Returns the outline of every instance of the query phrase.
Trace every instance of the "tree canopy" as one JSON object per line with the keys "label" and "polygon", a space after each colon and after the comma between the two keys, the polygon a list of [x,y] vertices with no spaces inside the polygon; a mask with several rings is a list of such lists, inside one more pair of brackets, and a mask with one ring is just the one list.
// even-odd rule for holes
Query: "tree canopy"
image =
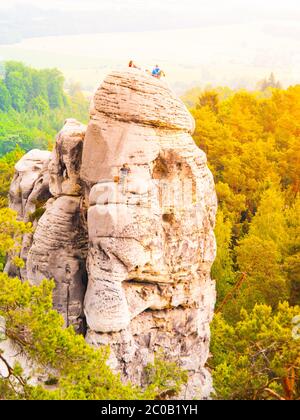
{"label": "tree canopy", "polygon": [[260,84],[260,92],[237,91],[224,98],[220,89],[208,89],[202,92],[191,111],[196,121],[195,141],[207,154],[209,164],[215,178],[219,204],[216,231],[218,254],[212,270],[213,277],[217,282],[218,300],[216,317],[212,327],[213,340],[211,366],[213,370],[216,398],[225,399],[298,399],[300,395],[300,342],[292,337],[293,318],[300,314],[300,200],[299,193],[300,171],[300,84],[283,90],[273,75]]}
{"label": "tree canopy", "polygon": [[4,62],[3,77],[0,81],[0,156],[13,151],[18,144],[23,151],[28,151],[34,148],[46,149],[51,148],[57,133],[61,128],[65,119],[71,116],[78,119],[83,123],[87,121],[88,115],[88,101],[79,88],[70,89],[67,94],[64,87],[64,76],[58,69],[47,69],[37,70],[15,61]]}

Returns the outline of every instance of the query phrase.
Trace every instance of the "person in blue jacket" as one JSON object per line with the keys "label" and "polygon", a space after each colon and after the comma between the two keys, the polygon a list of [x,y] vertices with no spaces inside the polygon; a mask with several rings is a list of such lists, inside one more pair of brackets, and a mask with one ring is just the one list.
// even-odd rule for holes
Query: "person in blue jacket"
{"label": "person in blue jacket", "polygon": [[161,76],[161,70],[159,66],[157,64],[152,71],[152,76],[157,77],[155,78],[160,78]]}

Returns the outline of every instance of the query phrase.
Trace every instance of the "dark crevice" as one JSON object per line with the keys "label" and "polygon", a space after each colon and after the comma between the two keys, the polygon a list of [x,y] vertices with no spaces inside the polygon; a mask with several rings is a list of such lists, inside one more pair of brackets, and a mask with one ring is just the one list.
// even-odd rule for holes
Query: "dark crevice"
{"label": "dark crevice", "polygon": [[[182,132],[190,134],[190,130],[187,129],[183,127],[179,127],[171,126],[167,123],[165,123],[162,121],[145,121],[141,122],[141,120],[137,118],[132,117],[130,120],[131,123],[143,127],[151,127],[153,128],[165,130],[171,132]],[[102,109],[101,111],[97,110],[98,114],[100,114],[115,120],[116,121],[121,122],[128,123],[128,119],[124,118],[122,118],[115,114],[112,118],[112,114],[109,112],[104,112]]]}

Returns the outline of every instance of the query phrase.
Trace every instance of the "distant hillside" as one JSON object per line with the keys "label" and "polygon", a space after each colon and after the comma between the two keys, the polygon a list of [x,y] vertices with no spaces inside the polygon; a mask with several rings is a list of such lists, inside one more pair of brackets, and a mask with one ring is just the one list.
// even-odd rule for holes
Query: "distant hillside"
{"label": "distant hillside", "polygon": [[39,70],[26,66],[19,62],[6,62],[2,67],[0,79],[0,156],[13,151],[18,144],[25,152],[35,147],[46,148],[53,143],[56,134],[67,117],[73,115],[84,122],[86,118],[88,107],[88,102],[77,84],[68,86],[68,94],[64,89],[64,75],[58,69],[47,69]]}
{"label": "distant hillside", "polygon": [[160,6],[157,8],[155,4],[149,6],[146,15],[144,8],[137,6],[134,12],[125,4],[119,3],[117,7],[105,7],[103,0],[101,0],[102,5],[95,8],[95,10],[62,10],[49,3],[49,8],[36,7],[27,3],[11,9],[1,9],[0,26],[0,44],[11,44],[19,42],[27,38],[50,36],[57,36],[83,34],[122,32],[133,32],[153,30],[160,30],[177,29],[195,26],[200,23],[206,24],[202,17],[196,16],[187,9],[181,15],[181,19],[178,19],[178,12],[171,8]]}

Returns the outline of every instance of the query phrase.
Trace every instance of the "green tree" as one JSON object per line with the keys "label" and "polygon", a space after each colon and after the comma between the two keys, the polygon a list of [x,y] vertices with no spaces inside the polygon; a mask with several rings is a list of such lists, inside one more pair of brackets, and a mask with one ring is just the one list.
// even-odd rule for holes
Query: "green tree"
{"label": "green tree", "polygon": [[5,63],[5,75],[4,82],[11,96],[13,108],[19,112],[29,111],[36,99],[40,104],[42,100],[46,102],[51,109],[62,108],[66,103],[66,96],[64,92],[64,78],[62,74],[59,70],[55,69],[36,70],[26,66],[19,62],[11,61]]}
{"label": "green tree", "polygon": [[61,128],[66,118],[71,115],[84,123],[88,121],[88,112],[89,102],[80,90],[79,86],[71,86],[70,95],[66,94],[64,90],[64,77],[57,69],[50,69],[38,70],[30,68],[19,62],[10,61],[5,63],[4,79],[0,81],[0,103],[5,110],[0,109],[0,157],[12,151],[19,145],[25,152],[35,148],[52,148],[56,134]]}
{"label": "green tree", "polygon": [[212,362],[214,385],[217,399],[236,400],[296,400],[300,398],[300,368],[299,331],[296,321],[300,315],[300,307],[290,307],[287,302],[279,304],[277,311],[273,312],[271,307],[264,305],[258,305],[249,313],[242,309],[241,321],[233,325],[226,322],[220,314],[215,317],[212,328],[212,344],[211,348],[214,355]]}
{"label": "green tree", "polygon": [[[196,128],[194,138],[197,145],[207,153],[209,165],[215,178],[219,205],[216,234],[219,251],[211,273],[217,281],[219,309],[223,318],[225,334],[231,329],[234,333],[241,318],[241,309],[245,308],[250,313],[257,303],[269,305],[275,311],[279,302],[287,300],[293,305],[300,304],[300,261],[299,232],[300,143],[299,139],[300,85],[292,86],[285,90],[281,89],[275,78],[273,74],[265,82],[264,91],[257,92],[237,91],[222,97],[218,89],[212,89],[219,94],[217,102],[214,95],[203,95],[203,90],[195,89],[184,96],[194,107],[191,111],[196,121]],[[219,370],[224,369],[224,375],[216,385],[225,387],[230,382],[229,394],[235,386],[234,398],[244,398],[248,382],[255,381],[252,370],[242,370],[230,349],[224,345],[221,350],[216,347],[211,348],[215,357],[219,357],[221,351],[230,368],[226,377],[225,371],[228,367],[220,363]],[[280,340],[276,329],[270,332],[274,341]],[[199,104],[194,100],[197,92],[200,97]],[[219,334],[222,341],[222,332],[219,328],[215,336]],[[258,393],[258,398],[267,396]],[[278,355],[282,356],[279,348]]]}
{"label": "green tree", "polygon": [[247,278],[241,290],[237,299],[235,312],[241,308],[252,309],[256,303],[265,303],[272,306],[273,308],[277,306],[278,302],[289,298],[289,285],[285,276],[282,270],[282,257],[276,245],[273,241],[266,239],[262,239],[254,235],[250,235],[242,240],[237,250],[237,261],[241,271],[247,273]]}
{"label": "green tree", "polygon": [[[32,287],[27,283],[23,283],[18,279],[13,279],[2,273],[0,277],[1,290],[0,295],[0,315],[5,321],[5,335],[7,339],[11,339],[23,355],[35,364],[34,371],[27,372],[18,365],[10,366],[3,353],[0,357],[8,367],[8,376],[0,378],[0,385],[5,392],[1,397],[5,399],[100,399],[138,399],[142,397],[142,391],[128,384],[123,385],[119,377],[114,375],[107,366],[108,348],[96,350],[87,345],[83,337],[75,334],[72,328],[63,329],[63,318],[52,308],[52,298],[51,293],[54,283],[45,280],[39,287]],[[46,377],[44,385],[33,386],[29,377],[35,373]],[[55,384],[54,390],[47,389],[47,383]]]}
{"label": "green tree", "polygon": [[16,71],[12,71],[6,75],[5,82],[6,86],[9,91],[12,100],[12,104],[13,108],[19,112],[26,111],[26,105],[28,102],[28,98],[26,86],[24,83],[24,79],[21,72]]}
{"label": "green tree", "polygon": [[10,152],[0,159],[0,208],[7,207],[8,205],[8,195],[11,182],[13,178],[14,172],[15,171],[14,167],[18,160],[23,156],[24,152],[17,146],[14,151]]}
{"label": "green tree", "polygon": [[290,285],[283,269],[284,259],[286,253],[287,235],[287,225],[284,211],[285,205],[282,193],[277,187],[271,187],[262,194],[261,201],[256,214],[252,220],[248,234],[240,241],[236,250],[238,270],[246,273],[247,277],[240,291],[236,301],[236,305],[231,308],[231,317],[235,313],[234,320],[238,314],[239,308],[245,308],[251,311],[256,303],[264,303],[275,308],[280,301],[289,299]]}
{"label": "green tree", "polygon": [[0,79],[0,110],[4,111],[5,112],[9,111],[12,105],[12,101],[10,93],[5,84],[3,80]]}
{"label": "green tree", "polygon": [[48,101],[51,109],[62,108],[66,102],[66,98],[63,90],[64,82],[64,77],[60,71],[56,69],[46,70],[45,73],[47,80]]}
{"label": "green tree", "polygon": [[[3,270],[6,257],[9,253],[18,255],[19,247],[23,235],[31,231],[31,224],[27,224],[21,221],[17,221],[17,214],[13,210],[6,208],[2,208],[0,211],[0,271]],[[12,259],[16,265],[21,266],[23,265],[23,261],[16,257]]]}
{"label": "green tree", "polygon": [[232,257],[232,224],[229,219],[225,220],[224,216],[221,210],[219,210],[217,216],[216,226],[215,231],[216,238],[218,246],[217,249],[217,256],[212,268],[212,277],[216,280],[217,284],[217,291],[218,301],[221,302],[233,286],[235,281],[234,264]]}
{"label": "green tree", "polygon": [[31,100],[30,105],[29,103],[29,108],[36,112],[40,115],[45,115],[49,110],[49,106],[47,101],[40,95]]}
{"label": "green tree", "polygon": [[300,195],[298,194],[292,206],[286,209],[285,216],[286,216],[287,228],[288,239],[286,245],[286,256],[284,260],[284,264],[283,268],[290,283],[291,289],[290,303],[294,305],[300,305],[300,216]]}
{"label": "green tree", "polygon": [[[64,323],[63,319],[52,307],[52,290],[55,282],[45,280],[40,286],[30,286],[27,282],[23,283],[17,278],[11,279],[4,273],[0,273],[0,315],[5,323],[5,339],[12,340],[19,353],[33,364],[32,368],[22,368],[22,363],[17,361],[13,366],[10,365],[4,353],[0,351],[0,359],[7,367],[7,375],[0,378],[1,399],[42,400],[86,400],[153,399],[176,394],[187,380],[187,375],[174,364],[157,359],[152,367],[148,366],[149,387],[143,390],[129,383],[125,384],[121,381],[120,376],[112,373],[107,363],[110,351],[105,346],[98,349],[93,348],[86,343],[83,336],[77,335],[72,327],[63,328]],[[44,378],[43,382],[36,386],[32,381],[32,377]]]}
{"label": "green tree", "polygon": [[32,99],[37,97],[41,97],[42,98],[48,103],[48,97],[47,78],[47,74],[45,70],[40,70],[32,69],[31,71],[32,87],[31,95]]}
{"label": "green tree", "polygon": [[205,107],[207,106],[212,112],[217,113],[219,109],[219,96],[217,92],[213,90],[207,90],[201,94],[199,98],[199,102],[197,106],[199,108]]}
{"label": "green tree", "polygon": [[276,78],[273,72],[272,72],[269,77],[264,79],[259,82],[257,86],[259,90],[264,91],[270,88],[277,89],[281,89],[282,87],[280,82],[276,80]]}
{"label": "green tree", "polygon": [[287,233],[287,225],[285,217],[285,202],[283,194],[277,186],[272,186],[262,193],[260,203],[256,214],[252,221],[249,233],[250,235],[254,235],[262,239],[273,241],[277,246],[280,251],[284,252],[286,244],[288,238]]}

